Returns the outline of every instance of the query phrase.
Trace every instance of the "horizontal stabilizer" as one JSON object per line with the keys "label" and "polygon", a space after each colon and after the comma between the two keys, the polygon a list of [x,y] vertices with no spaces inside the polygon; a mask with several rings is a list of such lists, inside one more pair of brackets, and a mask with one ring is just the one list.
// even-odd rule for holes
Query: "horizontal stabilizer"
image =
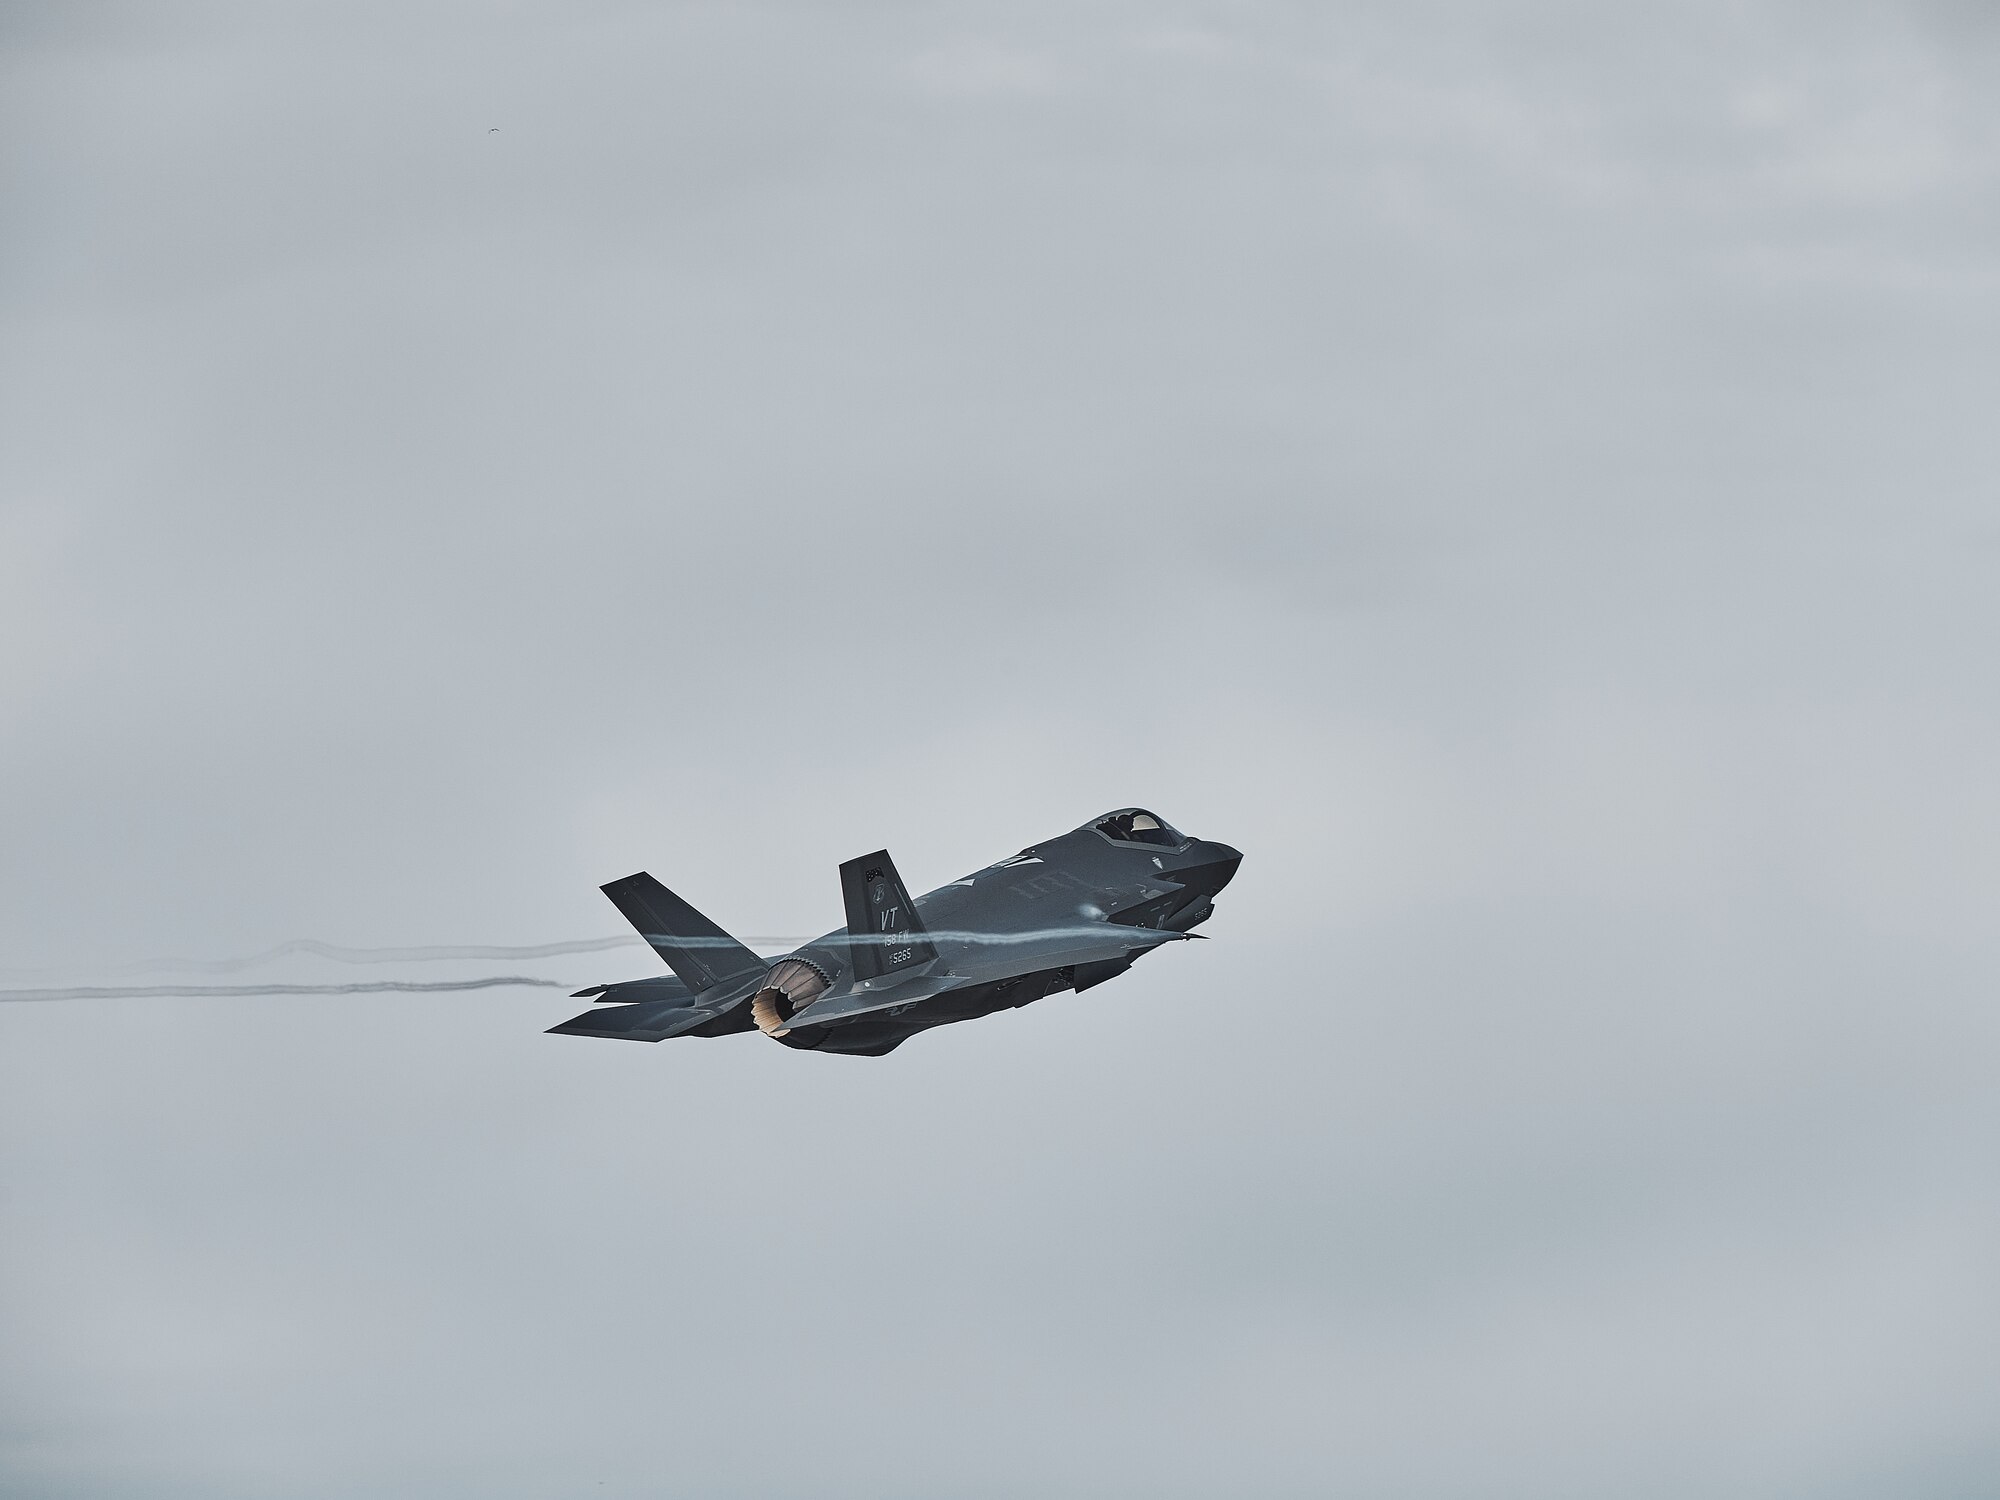
{"label": "horizontal stabilizer", "polygon": [[864,981],[916,969],[938,957],[935,948],[928,937],[889,854],[884,850],[841,864],[840,872],[853,980]]}
{"label": "horizontal stabilizer", "polygon": [[754,953],[644,871],[601,887],[606,895],[690,991],[698,992],[763,974],[769,966]]}
{"label": "horizontal stabilizer", "polygon": [[669,974],[596,986],[573,994],[570,998],[590,998],[600,1005],[669,1002],[689,1006],[699,1003],[710,1009],[719,995],[711,990],[706,999],[698,1002],[695,993],[677,977]]}
{"label": "horizontal stabilizer", "polygon": [[604,1038],[656,1042],[678,1035],[714,1018],[709,1010],[690,1008],[683,1003],[665,1001],[627,1005],[601,1006],[549,1029],[550,1034],[565,1034]]}

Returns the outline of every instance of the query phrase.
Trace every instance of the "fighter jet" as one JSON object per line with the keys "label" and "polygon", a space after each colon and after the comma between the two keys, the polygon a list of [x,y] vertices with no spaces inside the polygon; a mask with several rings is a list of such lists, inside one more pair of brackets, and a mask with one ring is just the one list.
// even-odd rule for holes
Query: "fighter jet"
{"label": "fighter jet", "polygon": [[592,1010],[550,1029],[552,1033],[644,1041],[759,1031],[788,1047],[859,1056],[884,1056],[920,1031],[1022,1006],[1066,990],[1081,992],[1119,975],[1154,948],[1191,937],[1239,866],[1242,855],[1228,845],[1191,838],[1144,809],[1126,807],[911,900],[886,849],[839,866],[847,925],[774,960],[758,956],[644,871],[604,885],[603,891],[661,957],[672,975],[592,987],[573,996],[597,1001]]}

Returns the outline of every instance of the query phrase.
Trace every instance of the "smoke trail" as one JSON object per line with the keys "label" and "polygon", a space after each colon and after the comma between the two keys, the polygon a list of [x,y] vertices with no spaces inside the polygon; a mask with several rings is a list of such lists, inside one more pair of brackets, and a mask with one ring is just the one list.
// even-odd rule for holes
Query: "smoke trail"
{"label": "smoke trail", "polygon": [[392,980],[335,984],[305,984],[283,983],[232,985],[197,985],[175,984],[0,990],[0,1001],[55,1001],[88,999],[245,997],[395,993],[455,992],[507,987],[569,989],[568,983],[540,977],[505,975],[471,979],[424,982]]}
{"label": "smoke trail", "polygon": [[344,963],[369,964],[470,959],[529,959],[608,950],[636,943],[636,934],[531,945],[430,945],[406,947],[365,948],[336,945],[309,938],[295,939],[244,957],[208,960],[168,959],[126,966],[121,972],[136,972],[145,967],[155,971],[234,972],[297,954],[306,954]]}
{"label": "smoke trail", "polygon": [[[605,937],[520,946],[492,945],[434,945],[410,947],[368,948],[343,946],[312,939],[295,939],[247,956],[217,959],[163,958],[133,961],[96,970],[107,975],[163,973],[234,973],[294,955],[305,954],[346,964],[369,964],[488,959],[525,960],[644,946],[644,940],[635,933]],[[0,968],[0,979],[32,979],[74,972],[75,965],[64,968]],[[762,936],[745,938],[746,945],[788,947],[807,940],[801,936]]]}
{"label": "smoke trail", "polygon": [[[569,989],[568,982],[533,976],[504,975],[469,979],[433,981],[391,980],[326,984],[272,982],[259,984],[215,985],[168,983],[149,985],[102,985],[0,990],[0,1002],[133,998],[186,998],[458,992],[507,987]],[[347,962],[384,962],[467,957],[500,953],[527,958],[640,944],[637,936],[513,948],[436,947],[409,949],[344,949],[310,940],[297,940],[248,959],[201,961],[201,969],[238,968],[286,953],[309,952]],[[1008,933],[943,929],[921,934],[937,942],[974,948],[1064,942],[1097,944],[1116,932],[1138,947],[1196,938],[1201,934],[1132,927],[1102,921]],[[900,946],[911,942],[913,933],[839,935],[834,939],[853,946]],[[685,947],[708,946],[711,940],[675,938],[671,941]],[[766,944],[795,942],[790,938],[756,940]]]}

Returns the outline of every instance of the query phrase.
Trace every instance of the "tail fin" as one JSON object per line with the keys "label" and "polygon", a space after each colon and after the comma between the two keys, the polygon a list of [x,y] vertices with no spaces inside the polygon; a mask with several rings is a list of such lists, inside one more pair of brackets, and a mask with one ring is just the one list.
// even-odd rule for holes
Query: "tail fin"
{"label": "tail fin", "polygon": [[916,968],[937,956],[887,850],[842,863],[840,871],[853,977],[859,981]]}
{"label": "tail fin", "polygon": [[765,972],[766,962],[644,871],[603,886],[602,890],[690,990],[696,992]]}

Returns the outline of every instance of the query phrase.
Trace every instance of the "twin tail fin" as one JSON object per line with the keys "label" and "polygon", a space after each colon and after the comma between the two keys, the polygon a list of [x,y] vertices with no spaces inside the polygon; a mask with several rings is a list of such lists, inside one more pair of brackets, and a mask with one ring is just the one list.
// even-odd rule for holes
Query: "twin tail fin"
{"label": "twin tail fin", "polygon": [[605,885],[601,889],[690,991],[698,993],[722,985],[738,983],[768,970],[767,962],[644,871]]}
{"label": "twin tail fin", "polygon": [[938,956],[887,850],[882,850],[841,864],[840,877],[846,917],[852,979],[859,982],[916,969]]}

